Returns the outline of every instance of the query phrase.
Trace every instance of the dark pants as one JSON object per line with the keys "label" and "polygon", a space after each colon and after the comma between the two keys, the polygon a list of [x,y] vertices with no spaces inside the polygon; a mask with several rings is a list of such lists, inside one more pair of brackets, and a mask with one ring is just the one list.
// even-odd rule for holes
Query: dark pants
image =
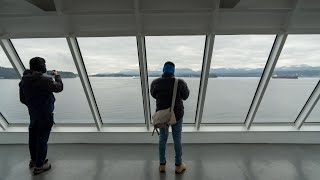
{"label": "dark pants", "polygon": [[52,125],[53,125],[53,114],[49,113],[51,114],[49,115],[43,119],[40,120],[43,122],[39,123],[40,119],[34,123],[31,123],[29,127],[29,149],[31,157],[31,160],[35,162],[37,167],[41,167],[43,165],[47,155],[47,151],[48,147],[47,143],[49,139],[50,134]]}

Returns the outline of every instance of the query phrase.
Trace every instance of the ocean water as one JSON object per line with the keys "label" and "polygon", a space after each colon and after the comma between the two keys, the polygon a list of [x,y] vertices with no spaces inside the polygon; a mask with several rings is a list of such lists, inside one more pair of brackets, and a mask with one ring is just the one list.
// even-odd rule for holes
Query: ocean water
{"label": "ocean water", "polygon": [[[117,77],[89,77],[103,123],[145,123],[141,87],[141,83],[139,78]],[[247,113],[249,109],[260,78],[210,78],[209,80],[203,115],[202,123],[244,123]],[[315,78],[300,78],[295,80],[285,79],[271,79],[271,80],[256,116],[254,122],[293,122],[307,100],[317,83],[319,79]],[[56,93],[55,118],[55,123],[94,123],[94,121],[81,84],[79,78],[73,79],[63,79],[64,85],[64,91],[60,93]],[[29,118],[26,106],[20,103],[19,98],[18,80],[0,79],[1,88],[0,89],[0,111],[7,120],[11,123],[29,123]],[[184,102],[185,108],[185,112],[184,123],[195,123],[195,118],[198,98],[199,84],[200,78],[183,78],[187,83],[190,90],[190,97]],[[306,122],[320,122],[320,105],[317,105]],[[150,100],[151,112],[155,111],[155,101],[150,95]],[[149,78],[149,84],[151,83],[154,78]]]}

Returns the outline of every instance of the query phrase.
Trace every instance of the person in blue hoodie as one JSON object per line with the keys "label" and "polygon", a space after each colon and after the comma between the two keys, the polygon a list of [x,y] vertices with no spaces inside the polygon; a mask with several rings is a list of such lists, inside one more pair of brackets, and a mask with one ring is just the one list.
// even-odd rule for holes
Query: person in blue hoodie
{"label": "person in blue hoodie", "polygon": [[47,154],[48,145],[47,144],[50,135],[51,129],[54,123],[54,119],[53,115],[55,99],[53,92],[57,93],[63,91],[63,84],[60,75],[59,76],[56,70],[52,71],[52,75],[54,75],[55,81],[50,77],[45,75],[47,71],[46,66],[46,62],[43,58],[39,57],[34,57],[29,61],[30,69],[25,71],[19,85],[20,97],[20,101],[27,106],[29,113],[30,117],[29,132],[29,149],[31,157],[29,165],[30,168],[34,168],[33,174],[39,174],[48,170],[51,168],[51,165],[46,158]]}
{"label": "person in blue hoodie", "polygon": [[[175,156],[175,172],[178,174],[186,170],[186,164],[182,162],[182,149],[181,136],[183,119],[184,113],[184,109],[183,100],[187,100],[189,96],[189,90],[186,82],[182,79],[178,79],[178,83],[177,92],[174,109],[174,113],[177,121],[175,125],[172,125],[172,134],[174,142]],[[164,64],[162,77],[156,79],[151,83],[151,87],[150,92],[152,97],[156,99],[156,111],[165,109],[170,108],[173,94],[173,90],[175,79],[175,66],[173,62],[168,61]],[[160,161],[159,172],[166,172],[166,145],[168,137],[168,134],[164,128],[160,129],[159,144],[159,157]]]}

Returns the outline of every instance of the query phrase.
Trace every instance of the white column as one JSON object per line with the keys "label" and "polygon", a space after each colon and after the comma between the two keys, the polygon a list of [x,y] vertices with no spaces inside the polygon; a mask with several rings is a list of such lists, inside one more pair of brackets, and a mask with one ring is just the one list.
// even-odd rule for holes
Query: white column
{"label": "white column", "polygon": [[7,128],[9,124],[8,122],[2,114],[0,111],[0,128],[5,131]]}
{"label": "white column", "polygon": [[208,81],[211,63],[213,47],[214,45],[214,40],[215,36],[213,35],[207,35],[206,38],[204,54],[203,60],[202,71],[201,75],[199,91],[197,108],[196,113],[196,127],[198,131],[199,129],[202,121],[203,109],[204,107],[206,94]]}
{"label": "white column", "polygon": [[279,34],[281,35],[277,35],[277,36],[274,43],[268,58],[268,60],[261,78],[258,86],[253,100],[246,118],[246,124],[248,130],[251,126],[256,114],[261,102],[268,85],[269,82],[278,60],[287,37],[287,34]]}
{"label": "white column", "polygon": [[142,92],[144,111],[144,116],[146,121],[146,125],[148,130],[150,129],[151,120],[150,103],[149,89],[148,78],[147,62],[146,51],[145,42],[145,38],[146,37],[139,35],[135,38],[137,38],[137,43],[139,62],[140,75]]}
{"label": "white column", "polygon": [[295,122],[296,127],[299,129],[301,128],[303,124],[309,116],[312,111],[316,105],[320,98],[320,79],[314,90],[310,96],[308,100],[298,116]]}
{"label": "white column", "polygon": [[90,108],[98,131],[100,131],[102,127],[102,121],[93,92],[89,79],[83,60],[79,46],[77,41],[76,38],[72,37],[66,37],[73,59],[76,67],[86,96]]}
{"label": "white column", "polygon": [[21,78],[23,75],[24,70],[25,72],[25,68],[18,55],[10,40],[8,39],[1,39],[0,43],[3,49],[9,60],[16,72],[19,78]]}

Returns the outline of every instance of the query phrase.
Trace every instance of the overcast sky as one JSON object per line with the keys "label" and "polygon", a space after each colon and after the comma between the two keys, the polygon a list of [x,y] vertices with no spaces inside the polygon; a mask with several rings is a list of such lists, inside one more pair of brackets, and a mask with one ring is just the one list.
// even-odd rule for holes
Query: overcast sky
{"label": "overcast sky", "polygon": [[[79,45],[89,74],[108,72],[117,72],[127,69],[133,69],[138,70],[138,56],[135,37],[108,37],[102,38],[78,38]],[[259,68],[264,67],[274,41],[275,35],[226,35],[215,37],[215,41],[213,54],[211,68]],[[146,42],[148,66],[148,70],[157,70],[162,68],[164,62],[168,61],[172,61],[176,64],[176,68],[189,68],[197,71],[201,70],[202,64],[205,41],[205,36],[155,36],[146,38]],[[20,57],[27,68],[29,68],[28,62],[32,57],[37,56],[45,58],[47,62],[47,69],[52,69],[76,72],[68,45],[64,38],[57,38],[53,39],[14,39],[12,41]],[[277,65],[277,67],[305,64],[313,66],[320,66],[320,35],[289,35]],[[0,53],[0,66],[9,67],[11,66],[4,53],[1,48]]]}

